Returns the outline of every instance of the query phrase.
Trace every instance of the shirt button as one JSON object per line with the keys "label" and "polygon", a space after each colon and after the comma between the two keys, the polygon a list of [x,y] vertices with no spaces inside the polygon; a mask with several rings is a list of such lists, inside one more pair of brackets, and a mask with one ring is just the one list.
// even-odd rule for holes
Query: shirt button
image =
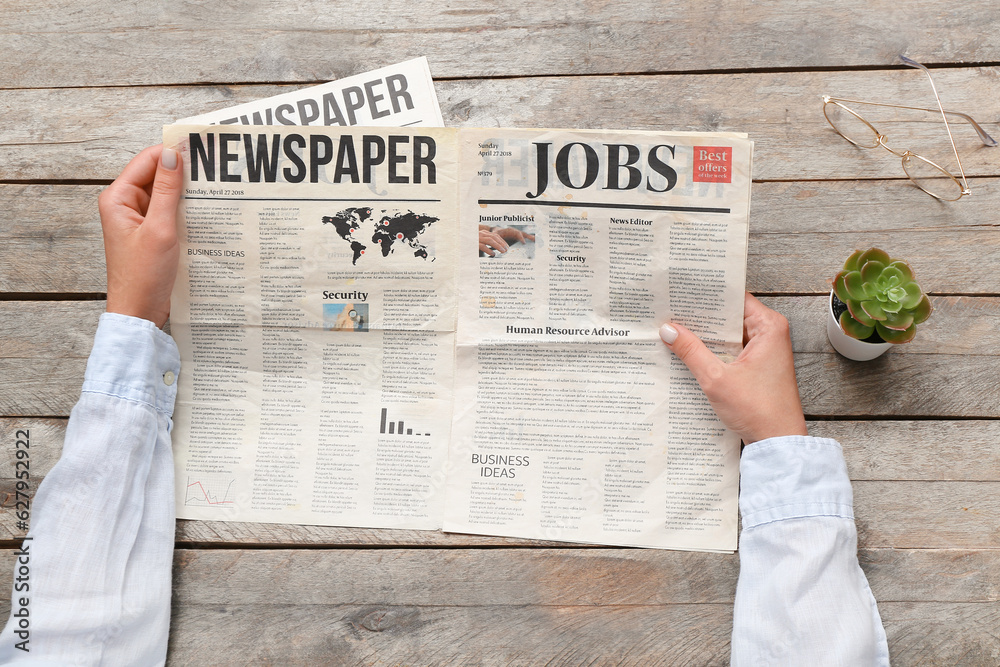
{"label": "shirt button", "polygon": [[175,375],[172,371],[168,371],[164,373],[163,378],[165,385],[170,386],[174,383],[175,379]]}

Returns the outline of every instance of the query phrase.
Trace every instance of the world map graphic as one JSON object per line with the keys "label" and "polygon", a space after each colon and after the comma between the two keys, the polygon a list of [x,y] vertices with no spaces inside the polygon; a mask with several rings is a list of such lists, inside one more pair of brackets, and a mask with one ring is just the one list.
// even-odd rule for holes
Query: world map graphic
{"label": "world map graphic", "polygon": [[434,257],[429,255],[427,248],[418,239],[438,218],[415,213],[411,211],[403,211],[382,209],[377,217],[372,207],[355,207],[345,209],[331,216],[323,216],[322,224],[332,224],[340,238],[349,243],[353,254],[352,264],[356,265],[369,247],[362,240],[367,238],[381,250],[382,257],[387,257],[406,245],[413,251],[413,256],[425,260],[434,261]]}

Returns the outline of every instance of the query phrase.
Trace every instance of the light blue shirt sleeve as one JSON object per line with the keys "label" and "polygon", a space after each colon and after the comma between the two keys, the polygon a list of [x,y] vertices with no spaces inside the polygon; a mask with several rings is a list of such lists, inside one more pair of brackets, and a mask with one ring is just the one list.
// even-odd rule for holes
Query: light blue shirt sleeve
{"label": "light blue shirt sleeve", "polygon": [[172,557],[175,526],[173,468],[170,434],[180,362],[175,342],[149,321],[113,314],[103,314],[86,370],[81,396],[70,416],[61,457],[41,484],[32,503],[31,525],[16,567],[11,616],[0,637],[0,660],[3,664],[135,666],[164,665],[166,656],[170,614]]}
{"label": "light blue shirt sleeve", "polygon": [[887,641],[873,595],[857,558],[857,535],[854,520],[852,490],[840,444],[833,440],[803,436],[789,436],[759,441],[745,447],[741,459],[741,486],[739,502],[742,518],[742,531],[739,545],[740,571],[735,602],[731,662],[732,666],[793,665],[852,667],[889,664]]}

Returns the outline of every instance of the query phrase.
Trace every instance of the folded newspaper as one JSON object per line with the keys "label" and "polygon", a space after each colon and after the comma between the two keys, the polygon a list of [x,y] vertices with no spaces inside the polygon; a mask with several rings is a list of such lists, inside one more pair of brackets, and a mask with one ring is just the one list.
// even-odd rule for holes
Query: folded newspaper
{"label": "folded newspaper", "polygon": [[[245,128],[169,128],[164,135],[184,153],[188,181],[181,211],[184,254],[172,319],[184,363],[175,418],[179,518],[435,529],[601,543],[725,551],[735,549],[738,441],[721,427],[683,366],[666,354],[652,332],[667,318],[687,323],[723,355],[740,349],[751,145],[743,135],[618,133],[500,130],[315,132],[304,127]],[[179,121],[204,125],[443,126],[425,57],[359,75]]]}
{"label": "folded newspaper", "polygon": [[425,56],[334,81],[179,120],[179,124],[305,125],[342,126],[444,126],[428,63]]}
{"label": "folded newspaper", "polygon": [[178,518],[443,530],[505,536],[664,548],[731,551],[736,548],[739,439],[718,421],[690,374],[658,341],[657,326],[667,320],[685,323],[723,356],[741,348],[752,143],[738,134],[489,129],[197,126],[165,126],[164,143],[180,151],[186,180],[179,216],[182,260],[171,308],[171,329],[183,355],[174,427]]}

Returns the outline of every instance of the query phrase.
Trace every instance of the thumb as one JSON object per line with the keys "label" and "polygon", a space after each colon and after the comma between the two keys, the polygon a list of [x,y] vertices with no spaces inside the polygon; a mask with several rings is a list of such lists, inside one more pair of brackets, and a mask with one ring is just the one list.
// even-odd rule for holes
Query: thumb
{"label": "thumb", "polygon": [[158,232],[164,234],[176,233],[176,213],[182,189],[183,175],[178,152],[169,148],[163,148],[157,168],[151,192],[150,202],[147,209],[145,224],[152,222]]}
{"label": "thumb", "polygon": [[707,379],[717,376],[723,362],[710,351],[699,338],[685,327],[675,324],[664,324],[660,329],[660,337],[668,347],[688,368],[700,383]]}

